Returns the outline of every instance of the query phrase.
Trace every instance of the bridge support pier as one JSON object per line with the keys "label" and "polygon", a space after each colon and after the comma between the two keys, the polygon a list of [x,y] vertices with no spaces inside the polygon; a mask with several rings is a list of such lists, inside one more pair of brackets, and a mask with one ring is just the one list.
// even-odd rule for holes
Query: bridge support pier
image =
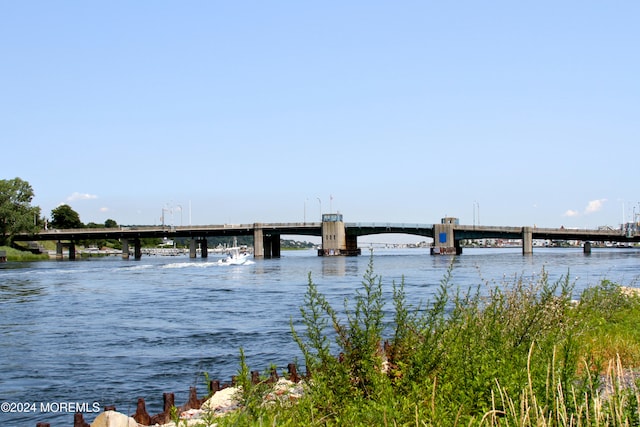
{"label": "bridge support pier", "polygon": [[442,219],[440,224],[434,224],[433,230],[434,242],[430,250],[430,255],[462,255],[462,248],[460,245],[460,241],[455,239],[454,232],[454,225],[458,224],[457,218],[447,217]]}
{"label": "bridge support pier", "polygon": [[190,258],[196,258],[197,254],[197,248],[200,244],[201,256],[203,258],[208,258],[208,243],[206,238],[192,238],[190,241]]}
{"label": "bridge support pier", "polygon": [[281,254],[281,249],[280,234],[272,233],[267,233],[266,234],[260,223],[256,223],[254,226],[254,258],[280,258]]}
{"label": "bridge support pier", "polygon": [[523,255],[528,255],[533,253],[533,247],[532,228],[528,226],[522,227],[522,251]]}
{"label": "bridge support pier", "polygon": [[139,238],[135,238],[134,241],[134,258],[135,260],[139,260],[142,258],[141,243],[140,239]]}
{"label": "bridge support pier", "polygon": [[202,238],[200,241],[201,251],[201,258],[208,258],[208,242],[206,238]]}
{"label": "bridge support pier", "polygon": [[589,255],[587,254],[591,254],[591,251],[592,245],[590,241],[585,241],[583,247],[583,253]]}
{"label": "bridge support pier", "polygon": [[[142,257],[141,244],[140,238],[135,238],[133,242],[134,244],[134,259],[139,261]],[[130,255],[129,250],[129,239],[124,238],[121,239],[122,247],[122,259],[129,259]]]}
{"label": "bridge support pier", "polygon": [[264,255],[264,251],[263,230],[259,224],[254,224],[254,258],[262,258]]}
{"label": "bridge support pier", "polygon": [[67,247],[69,252],[68,251],[68,256],[69,260],[75,260],[76,258],[76,253],[75,246],[74,242],[64,243],[60,241],[59,240],[56,244],[56,259],[63,259],[64,257],[63,253],[64,251],[64,247]]}
{"label": "bridge support pier", "polygon": [[124,238],[122,240],[121,238],[122,252],[122,259],[127,260],[125,259],[129,259],[129,250],[128,239]]}
{"label": "bridge support pier", "polygon": [[263,234],[263,258],[280,258],[281,245],[280,240],[280,234]]}
{"label": "bridge support pier", "polygon": [[318,256],[355,256],[360,255],[361,251],[357,246],[357,236],[353,235],[347,235],[345,225],[343,221],[343,215],[338,213],[331,214],[322,214],[322,249],[318,250]]}
{"label": "bridge support pier", "polygon": [[281,235],[276,233],[266,232],[258,222],[254,226],[254,258],[280,258],[281,254],[281,244],[280,239]]}

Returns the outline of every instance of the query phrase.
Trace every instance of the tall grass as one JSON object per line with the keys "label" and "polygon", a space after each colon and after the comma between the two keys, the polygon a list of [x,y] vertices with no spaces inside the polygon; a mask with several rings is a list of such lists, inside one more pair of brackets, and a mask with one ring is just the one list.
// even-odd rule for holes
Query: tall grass
{"label": "tall grass", "polygon": [[[331,306],[309,277],[304,303],[300,310],[304,327],[298,330],[291,326],[293,337],[301,349],[309,376],[306,394],[295,406],[262,408],[255,398],[248,408],[220,421],[222,425],[298,425],[471,426],[578,426],[639,425],[640,396],[625,366],[640,367],[636,350],[639,342],[634,320],[640,320],[640,305],[636,296],[625,294],[618,285],[605,281],[583,292],[577,303],[572,300],[573,286],[565,276],[551,284],[544,270],[536,281],[517,277],[511,282],[491,286],[488,282],[462,291],[452,283],[452,266],[446,273],[433,300],[423,307],[408,303],[403,283],[393,283],[393,319],[385,320],[382,279],[374,274],[372,257],[360,287],[339,311]],[[616,345],[616,355],[606,351],[607,342],[602,339],[609,333],[621,338]]]}
{"label": "tall grass", "polygon": [[8,261],[40,261],[49,259],[49,254],[34,254],[30,252],[26,251],[22,251],[6,246],[0,246],[0,250],[5,251]]}

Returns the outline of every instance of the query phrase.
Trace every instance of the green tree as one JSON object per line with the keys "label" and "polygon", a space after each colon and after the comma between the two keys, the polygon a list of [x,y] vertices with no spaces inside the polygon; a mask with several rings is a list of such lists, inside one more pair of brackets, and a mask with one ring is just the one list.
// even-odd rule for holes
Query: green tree
{"label": "green tree", "polygon": [[50,224],[52,228],[66,229],[81,228],[85,226],[81,221],[78,213],[73,210],[69,205],[64,204],[59,206],[51,211],[51,220]]}
{"label": "green tree", "polygon": [[115,220],[111,219],[107,219],[105,222],[104,227],[107,228],[117,228],[118,226],[117,222]]}
{"label": "green tree", "polygon": [[14,235],[23,232],[34,233],[38,230],[37,221],[40,215],[40,208],[35,206],[31,206],[31,202],[34,196],[33,189],[29,183],[19,178],[7,180],[0,180],[0,246],[9,245]]}

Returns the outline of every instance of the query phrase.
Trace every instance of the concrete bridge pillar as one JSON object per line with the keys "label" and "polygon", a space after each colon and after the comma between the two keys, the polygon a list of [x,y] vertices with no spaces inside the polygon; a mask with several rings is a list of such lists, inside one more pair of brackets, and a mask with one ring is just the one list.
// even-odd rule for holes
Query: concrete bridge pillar
{"label": "concrete bridge pillar", "polygon": [[358,248],[357,237],[358,236],[353,235],[346,235],[346,247],[347,253],[351,253],[358,252],[359,255],[360,253]]}
{"label": "concrete bridge pillar", "polygon": [[281,254],[281,249],[280,234],[265,232],[260,223],[254,223],[254,258],[280,258]]}
{"label": "concrete bridge pillar", "polygon": [[[279,258],[281,249],[280,236],[279,234],[263,234],[263,258]],[[255,247],[254,249],[254,257],[255,255]]]}
{"label": "concrete bridge pillar", "polygon": [[56,259],[63,259],[64,257],[64,248],[67,247],[69,252],[68,251],[68,256],[69,260],[75,260],[76,258],[76,250],[74,242],[64,243],[60,241],[59,240],[56,244]]}
{"label": "concrete bridge pillar", "polygon": [[532,254],[533,250],[532,228],[528,226],[526,226],[522,228],[522,251],[523,255],[525,255]]}
{"label": "concrete bridge pillar", "polygon": [[201,253],[201,258],[208,258],[208,242],[206,238],[192,238],[190,241],[190,258],[196,258],[197,254],[197,248],[199,244]]}
{"label": "concrete bridge pillar", "polygon": [[136,260],[140,260],[142,256],[141,247],[141,242],[139,238],[135,238],[134,241],[134,259]]}
{"label": "concrete bridge pillar", "polygon": [[591,251],[592,245],[590,241],[585,241],[583,247],[583,253],[586,254],[591,254]]}
{"label": "concrete bridge pillar", "polygon": [[196,258],[197,252],[197,243],[195,238],[191,238],[190,241],[190,250],[189,255],[190,253],[190,258]]}
{"label": "concrete bridge pillar", "polygon": [[204,238],[200,239],[201,257],[202,258],[208,258],[208,242],[205,236]]}
{"label": "concrete bridge pillar", "polygon": [[260,223],[254,223],[254,258],[264,258],[264,235],[262,227]]}
{"label": "concrete bridge pillar", "polygon": [[122,249],[122,259],[129,259],[129,244],[128,239],[124,238],[121,239]]}

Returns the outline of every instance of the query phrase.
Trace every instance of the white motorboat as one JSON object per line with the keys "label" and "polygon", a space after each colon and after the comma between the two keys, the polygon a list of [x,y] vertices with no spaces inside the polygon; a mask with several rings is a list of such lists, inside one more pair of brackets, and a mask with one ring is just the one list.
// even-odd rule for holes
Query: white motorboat
{"label": "white motorboat", "polygon": [[238,247],[232,247],[227,249],[227,255],[225,258],[218,260],[218,264],[223,265],[242,265],[252,263],[250,254],[246,251]]}

